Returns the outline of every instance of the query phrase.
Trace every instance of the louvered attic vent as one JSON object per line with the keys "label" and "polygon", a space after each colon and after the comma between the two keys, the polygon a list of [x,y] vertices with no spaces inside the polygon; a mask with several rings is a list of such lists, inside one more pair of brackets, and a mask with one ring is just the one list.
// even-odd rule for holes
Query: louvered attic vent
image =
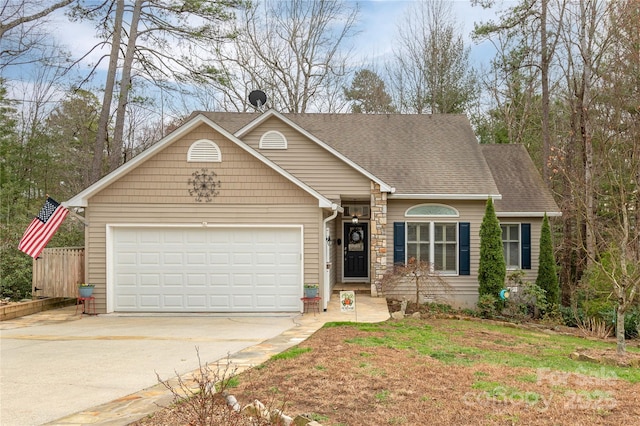
{"label": "louvered attic vent", "polygon": [[275,131],[268,131],[261,136],[259,147],[261,149],[287,149],[287,141],[284,135],[279,132]]}
{"label": "louvered attic vent", "polygon": [[218,146],[215,142],[208,140],[198,140],[191,145],[188,151],[188,155],[187,162],[222,162],[220,150]]}

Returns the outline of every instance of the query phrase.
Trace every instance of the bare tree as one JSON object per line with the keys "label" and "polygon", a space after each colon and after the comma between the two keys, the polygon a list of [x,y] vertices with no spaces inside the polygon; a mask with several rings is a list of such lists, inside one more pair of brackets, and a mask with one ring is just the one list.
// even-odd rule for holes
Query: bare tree
{"label": "bare tree", "polygon": [[[566,0],[554,0],[553,11],[550,5],[550,0],[521,0],[516,5],[501,14],[499,22],[490,22],[475,26],[474,35],[478,38],[503,37],[503,46],[509,46],[509,50],[514,53],[520,60],[515,63],[507,62],[507,72],[519,72],[523,69],[530,68],[529,72],[535,74],[540,90],[540,101],[542,145],[540,151],[540,167],[544,180],[550,185],[550,176],[548,164],[551,144],[550,117],[550,110],[551,76],[555,52],[563,22]],[[484,7],[492,7],[494,2],[490,0],[475,0],[474,3],[480,4]],[[538,96],[538,92],[531,95]]]}
{"label": "bare tree", "polygon": [[450,300],[453,289],[447,281],[435,271],[433,265],[428,262],[423,261],[419,261],[412,257],[408,260],[406,264],[396,264],[392,268],[388,269],[383,278],[381,284],[383,292],[387,297],[394,299],[401,299],[412,293],[414,294],[413,300],[417,305],[426,302],[435,302],[444,303]]}
{"label": "bare tree", "polygon": [[9,65],[18,65],[32,62],[38,60],[39,54],[35,59],[29,55],[33,50],[41,51],[51,46],[50,39],[47,29],[47,17],[55,11],[62,9],[71,4],[74,0],[47,1],[37,0],[2,0],[0,4],[0,70]]}
{"label": "bare tree", "polygon": [[451,3],[444,0],[424,0],[413,5],[408,11],[404,21],[399,25],[398,40],[394,52],[395,60],[389,67],[390,80],[394,83],[389,87],[396,104],[401,112],[428,113],[459,113],[466,110],[477,95],[477,86],[475,73],[469,62],[470,49],[466,47],[452,11]]}
{"label": "bare tree", "polygon": [[[245,0],[220,0],[209,2],[196,2],[188,0],[169,2],[158,0],[137,0],[132,4],[119,0],[114,3],[107,1],[97,5],[91,2],[84,2],[74,9],[72,16],[77,19],[90,19],[96,21],[102,41],[94,49],[107,45],[111,47],[103,107],[94,151],[95,155],[92,168],[92,179],[97,180],[104,171],[103,156],[107,149],[109,154],[108,171],[113,169],[123,162],[123,136],[130,91],[136,84],[140,85],[144,81],[168,89],[167,81],[174,81],[176,88],[185,83],[204,82],[219,78],[219,73],[212,65],[211,45],[231,36],[225,24],[234,18],[232,9],[244,6]],[[113,126],[113,140],[109,140],[112,112],[116,111]],[[117,82],[119,84],[117,101],[115,107],[112,102]],[[98,68],[96,62],[93,72]]]}
{"label": "bare tree", "polygon": [[95,182],[103,175],[104,169],[103,161],[105,149],[108,143],[109,126],[111,115],[111,106],[115,85],[119,56],[120,42],[122,35],[122,30],[124,10],[124,0],[117,0],[115,4],[115,14],[113,28],[111,35],[111,49],[109,57],[109,61],[104,90],[102,105],[94,147],[90,178],[91,182]]}
{"label": "bare tree", "polygon": [[591,260],[608,279],[612,285],[617,307],[616,332],[618,354],[626,350],[624,322],[626,312],[632,307],[640,290],[640,226],[638,208],[640,204],[640,111],[637,100],[640,93],[640,9],[636,0],[627,0],[614,3],[609,26],[614,42],[607,47],[605,54],[606,68],[601,69],[602,88],[598,110],[601,123],[593,128],[599,129],[594,149],[598,159],[598,185],[595,189],[598,213],[598,224],[593,227],[597,240],[595,257]]}
{"label": "bare tree", "polygon": [[335,93],[341,93],[348,70],[345,46],[347,39],[353,35],[358,9],[346,2],[334,0],[321,0],[310,2],[299,0],[276,1],[271,0],[247,9],[238,21],[237,37],[233,46],[222,46],[218,48],[221,56],[220,68],[224,69],[225,79],[214,86],[220,92],[222,108],[229,110],[246,111],[249,107],[246,100],[249,92],[255,88],[267,92],[269,105],[281,111],[302,113],[336,106]]}
{"label": "bare tree", "polygon": [[[606,17],[610,15],[611,1],[578,1],[566,4],[565,22],[560,33],[561,42],[558,47],[558,56],[564,59],[558,62],[566,82],[561,102],[566,106],[566,130],[558,133],[567,135],[557,141],[551,148],[551,173],[561,171],[557,187],[562,196],[560,203],[563,213],[564,240],[562,246],[562,282],[569,284],[564,286],[563,298],[567,303],[572,293],[571,288],[595,256],[596,248],[595,226],[597,222],[596,215],[594,187],[597,185],[593,143],[594,132],[594,123],[598,121],[599,113],[597,109],[598,84],[603,68],[603,56],[612,42],[611,33],[606,27]],[[562,156],[562,162],[556,161]]]}

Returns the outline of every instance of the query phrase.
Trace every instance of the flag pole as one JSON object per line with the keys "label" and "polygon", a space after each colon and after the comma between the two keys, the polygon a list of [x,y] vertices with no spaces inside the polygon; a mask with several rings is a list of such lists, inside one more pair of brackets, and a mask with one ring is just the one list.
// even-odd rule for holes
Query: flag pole
{"label": "flag pole", "polygon": [[73,217],[77,219],[86,227],[90,226],[86,219],[78,214],[73,210],[70,208],[68,208],[69,212]]}

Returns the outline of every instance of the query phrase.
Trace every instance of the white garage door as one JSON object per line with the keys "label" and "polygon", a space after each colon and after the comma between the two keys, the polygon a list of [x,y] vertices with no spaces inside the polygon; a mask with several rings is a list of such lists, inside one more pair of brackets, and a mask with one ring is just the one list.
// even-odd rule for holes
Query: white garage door
{"label": "white garage door", "polygon": [[132,228],[124,227],[113,229],[114,310],[122,312],[291,312],[299,310],[302,290],[301,269],[301,228]]}

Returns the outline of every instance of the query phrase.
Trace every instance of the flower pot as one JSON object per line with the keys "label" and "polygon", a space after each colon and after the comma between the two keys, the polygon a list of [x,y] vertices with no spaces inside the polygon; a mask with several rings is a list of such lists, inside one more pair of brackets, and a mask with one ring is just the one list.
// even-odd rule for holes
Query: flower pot
{"label": "flower pot", "polygon": [[306,298],[312,298],[317,297],[318,293],[318,288],[304,288],[304,294]]}
{"label": "flower pot", "polygon": [[80,297],[91,297],[94,289],[94,288],[93,284],[92,286],[79,286],[78,288]]}

